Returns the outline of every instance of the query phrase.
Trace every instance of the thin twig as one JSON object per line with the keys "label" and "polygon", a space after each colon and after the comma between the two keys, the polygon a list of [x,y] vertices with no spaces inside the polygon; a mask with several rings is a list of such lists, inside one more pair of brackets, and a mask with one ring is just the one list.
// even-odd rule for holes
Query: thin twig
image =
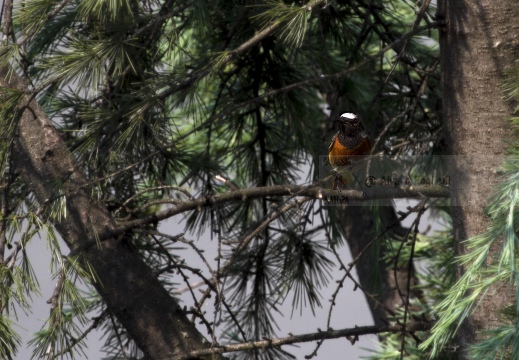
{"label": "thin twig", "polygon": [[222,182],[229,187],[229,188],[234,191],[239,190],[241,189],[233,183],[229,180],[225,178],[220,175],[216,175],[215,178],[220,181]]}
{"label": "thin twig", "polygon": [[95,317],[92,319],[93,321],[91,325],[86,329],[85,329],[81,335],[73,340],[68,347],[57,353],[53,355],[52,359],[55,359],[67,353],[72,351],[73,347],[85,339],[88,334],[99,326],[100,323],[106,318],[108,314],[108,310],[104,310],[99,316]]}
{"label": "thin twig", "polygon": [[[406,288],[407,288],[407,293],[404,310],[404,315],[402,327],[402,339],[400,351],[401,357],[402,360],[404,359],[405,341],[405,336],[408,326],[407,322],[407,318],[409,311],[410,304],[411,282],[411,277],[413,264],[413,260],[415,248],[417,237],[419,230],[420,219],[427,209],[425,205],[427,200],[428,199],[423,199],[417,207],[418,213],[416,218],[414,222],[414,230],[413,237],[411,243],[411,249],[408,264],[408,272]],[[398,261],[398,259],[395,260]]]}
{"label": "thin twig", "polygon": [[[62,268],[59,273],[57,281],[55,288],[51,297],[46,303],[51,304],[50,311],[51,322],[50,327],[58,327],[62,325],[60,323],[62,315],[62,312],[57,310],[62,304],[60,302],[60,297],[64,282],[65,282],[65,272],[63,268]],[[49,360],[54,358],[55,344],[55,340],[51,339],[45,355],[47,355]]]}

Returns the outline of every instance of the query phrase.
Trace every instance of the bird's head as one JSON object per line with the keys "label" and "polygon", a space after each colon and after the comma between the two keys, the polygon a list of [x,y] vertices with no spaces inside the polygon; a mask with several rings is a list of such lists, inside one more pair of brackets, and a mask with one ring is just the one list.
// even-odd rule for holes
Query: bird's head
{"label": "bird's head", "polygon": [[334,121],[339,123],[341,131],[347,134],[356,133],[360,131],[364,130],[364,127],[359,116],[356,113],[346,112],[341,115],[339,119]]}

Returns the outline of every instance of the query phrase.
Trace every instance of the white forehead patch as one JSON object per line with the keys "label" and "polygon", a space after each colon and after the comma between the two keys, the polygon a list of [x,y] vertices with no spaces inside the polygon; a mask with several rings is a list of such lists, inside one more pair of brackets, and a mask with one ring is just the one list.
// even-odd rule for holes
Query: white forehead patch
{"label": "white forehead patch", "polygon": [[357,118],[357,115],[356,114],[347,112],[348,113],[344,113],[339,117],[343,118],[352,119],[352,120]]}

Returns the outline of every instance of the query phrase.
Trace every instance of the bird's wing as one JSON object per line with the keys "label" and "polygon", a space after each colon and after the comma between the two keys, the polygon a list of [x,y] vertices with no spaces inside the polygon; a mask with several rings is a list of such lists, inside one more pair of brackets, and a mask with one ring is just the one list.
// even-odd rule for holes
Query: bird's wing
{"label": "bird's wing", "polygon": [[336,140],[338,136],[339,132],[337,132],[332,138],[330,143],[329,144],[328,148],[328,152],[331,152],[332,150],[333,145]]}

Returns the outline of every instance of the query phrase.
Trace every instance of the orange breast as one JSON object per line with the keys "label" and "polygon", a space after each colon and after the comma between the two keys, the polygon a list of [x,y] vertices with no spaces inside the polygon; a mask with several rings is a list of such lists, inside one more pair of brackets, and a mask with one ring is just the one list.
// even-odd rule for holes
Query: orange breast
{"label": "orange breast", "polygon": [[369,154],[371,150],[371,146],[368,138],[363,139],[357,146],[350,148],[343,145],[339,140],[338,136],[334,136],[330,145],[329,150],[329,156],[328,154],[329,161],[332,166],[345,166],[349,165],[353,157],[358,156],[365,155]]}

